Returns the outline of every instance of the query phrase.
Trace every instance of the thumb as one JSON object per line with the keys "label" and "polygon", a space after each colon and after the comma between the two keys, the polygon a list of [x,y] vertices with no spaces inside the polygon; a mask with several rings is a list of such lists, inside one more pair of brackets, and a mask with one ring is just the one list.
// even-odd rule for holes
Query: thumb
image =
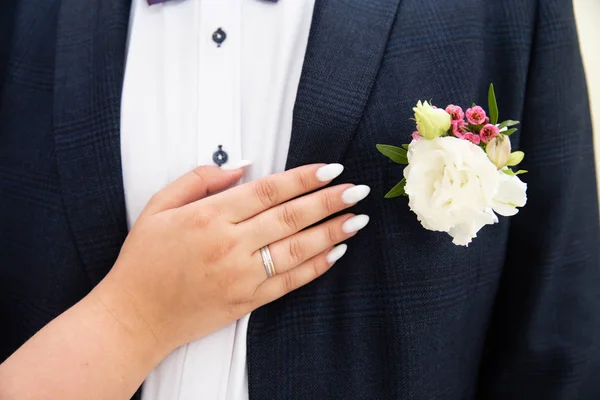
{"label": "thumb", "polygon": [[174,181],[153,196],[144,210],[142,214],[153,214],[170,209],[181,207],[185,205],[226,189],[234,184],[242,177],[244,170],[241,168],[233,170],[224,170],[215,166],[199,166]]}

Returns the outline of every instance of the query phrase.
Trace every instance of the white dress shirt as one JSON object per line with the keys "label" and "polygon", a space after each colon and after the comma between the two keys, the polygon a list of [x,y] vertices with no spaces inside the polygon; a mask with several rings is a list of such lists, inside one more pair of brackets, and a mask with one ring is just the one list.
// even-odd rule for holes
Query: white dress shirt
{"label": "white dress shirt", "polygon": [[[277,3],[254,0],[175,0],[149,7],[145,0],[133,0],[122,102],[121,151],[128,224],[133,224],[151,196],[173,180],[198,165],[213,164],[213,154],[221,144],[229,157],[228,165],[249,159],[254,164],[246,171],[245,180],[252,180],[284,170],[290,140],[293,109],[311,24],[314,0],[281,0]],[[150,374],[143,386],[143,400],[235,400],[248,398],[246,356],[246,334],[249,315],[209,336],[177,349]],[[227,35],[219,47],[212,34],[220,28]]]}

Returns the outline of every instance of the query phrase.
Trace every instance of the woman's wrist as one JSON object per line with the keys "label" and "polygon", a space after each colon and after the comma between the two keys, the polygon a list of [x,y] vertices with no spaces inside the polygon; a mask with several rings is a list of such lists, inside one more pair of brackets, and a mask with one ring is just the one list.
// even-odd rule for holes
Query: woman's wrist
{"label": "woman's wrist", "polygon": [[82,302],[92,309],[104,313],[115,322],[115,326],[122,341],[132,347],[138,355],[140,362],[154,367],[175,348],[162,334],[158,333],[141,311],[136,299],[109,275],[95,288],[86,297]]}
{"label": "woman's wrist", "polygon": [[[119,285],[109,279],[102,282],[86,297],[44,327],[0,366],[0,398],[24,400],[46,398],[77,399],[107,399],[130,398],[151,371],[171,350],[158,341],[152,331],[122,292]],[[30,385],[32,377],[36,379],[37,385]]]}

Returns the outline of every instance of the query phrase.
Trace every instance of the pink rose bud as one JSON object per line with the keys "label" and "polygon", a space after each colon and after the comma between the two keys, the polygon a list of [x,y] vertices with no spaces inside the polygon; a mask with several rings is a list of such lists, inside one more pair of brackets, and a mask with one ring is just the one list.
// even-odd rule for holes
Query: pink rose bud
{"label": "pink rose bud", "polygon": [[461,107],[459,106],[453,105],[451,104],[446,107],[445,111],[449,114],[450,114],[453,121],[463,120],[464,118],[464,113]]}
{"label": "pink rose bud", "polygon": [[468,122],[474,125],[480,125],[484,123],[486,118],[486,114],[484,110],[479,106],[475,106],[475,107],[467,109],[466,114],[466,115]]}
{"label": "pink rose bud", "polygon": [[482,142],[487,144],[492,139],[498,135],[499,133],[499,128],[496,126],[491,124],[487,124],[481,129],[480,134],[481,140]]}
{"label": "pink rose bud", "polygon": [[466,124],[464,120],[460,119],[461,120],[455,120],[451,121],[451,125],[452,133],[455,137],[462,138],[465,131]]}
{"label": "pink rose bud", "polygon": [[466,140],[468,140],[477,145],[479,145],[480,141],[481,140],[479,135],[471,133],[467,133],[462,137]]}
{"label": "pink rose bud", "polygon": [[421,136],[420,135],[418,131],[414,131],[412,134],[413,141],[414,140],[419,140]]}

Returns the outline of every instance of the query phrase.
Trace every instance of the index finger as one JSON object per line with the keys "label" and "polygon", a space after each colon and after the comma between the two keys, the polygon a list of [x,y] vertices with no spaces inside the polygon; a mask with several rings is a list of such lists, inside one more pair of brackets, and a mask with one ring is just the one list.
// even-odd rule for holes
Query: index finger
{"label": "index finger", "polygon": [[344,168],[341,164],[335,163],[331,164],[314,164],[300,167],[272,175],[265,178],[238,186],[213,196],[204,201],[214,202],[219,207],[224,217],[234,223],[242,222],[268,209],[302,195],[318,189],[326,185],[341,174]]}

